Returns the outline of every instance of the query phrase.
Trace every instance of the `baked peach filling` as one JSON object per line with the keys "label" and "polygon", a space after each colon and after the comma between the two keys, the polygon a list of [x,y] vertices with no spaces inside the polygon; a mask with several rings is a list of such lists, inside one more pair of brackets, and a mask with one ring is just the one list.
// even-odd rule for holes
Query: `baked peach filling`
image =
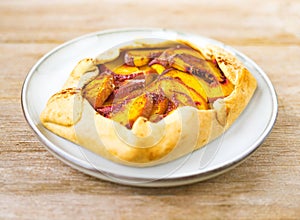
{"label": "baked peach filling", "polygon": [[225,76],[214,59],[208,60],[198,51],[187,45],[179,44],[166,48],[148,48],[123,50],[117,59],[103,64],[98,65],[100,74],[83,88],[83,95],[97,112],[103,116],[118,122],[130,129],[138,117],[144,117],[153,122],[158,122],[177,108],[184,106],[192,106],[200,110],[206,110],[211,108],[213,102],[219,98],[224,98],[232,93],[234,86]]}

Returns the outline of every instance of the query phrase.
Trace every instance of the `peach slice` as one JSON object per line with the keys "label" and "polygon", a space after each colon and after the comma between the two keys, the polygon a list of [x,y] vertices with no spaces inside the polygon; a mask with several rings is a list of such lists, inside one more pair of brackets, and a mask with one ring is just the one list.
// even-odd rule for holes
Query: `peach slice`
{"label": "peach slice", "polygon": [[179,80],[185,84],[190,89],[192,89],[200,95],[207,101],[208,101],[207,97],[207,93],[203,87],[202,86],[203,82],[200,81],[202,80],[192,74],[186,73],[175,69],[171,69],[163,74],[165,75],[163,76],[172,77],[178,80]]}
{"label": "peach slice", "polygon": [[149,63],[149,61],[156,57],[160,56],[163,51],[163,49],[149,49],[147,50],[130,50],[125,53],[124,60],[125,63],[130,66],[134,66],[138,67],[143,66]]}
{"label": "peach slice", "polygon": [[95,109],[96,109],[102,106],[102,105],[114,90],[114,85],[113,76],[104,74],[102,74],[85,86],[83,90],[83,95],[89,102],[93,107]]}
{"label": "peach slice", "polygon": [[152,115],[156,114],[161,115],[165,113],[168,107],[169,100],[165,97],[161,95],[155,95],[154,98],[154,102],[153,107],[151,112],[151,116]]}
{"label": "peach slice", "polygon": [[151,67],[152,68],[159,74],[162,74],[166,68],[162,65],[158,64],[152,64]]}
{"label": "peach slice", "polygon": [[[157,64],[159,64],[165,68],[172,65],[170,64],[173,64],[173,58],[179,55],[181,55],[183,54],[192,56],[197,57],[203,57],[200,52],[197,51],[187,47],[183,45],[178,45],[177,47],[173,47],[165,50],[159,57],[153,59],[149,64],[151,66]],[[158,68],[161,68],[159,65]]]}
{"label": "peach slice", "polygon": [[113,70],[113,71],[115,74],[124,75],[128,75],[140,72],[142,71],[138,70],[140,69],[134,66],[131,66],[124,64],[123,65],[115,67]]}
{"label": "peach slice", "polygon": [[165,77],[163,78],[157,82],[159,87],[167,98],[172,102],[174,103],[176,107],[185,106],[193,106],[199,109],[208,109],[208,106],[206,100],[199,94],[192,89],[189,89],[185,84],[178,80],[174,78],[170,77]]}
{"label": "peach slice", "polygon": [[136,120],[138,117],[142,116],[148,119],[150,115],[152,110],[153,102],[152,97],[147,94],[143,94],[133,99],[124,102],[121,108],[116,111],[114,109],[111,114],[110,118],[119,123],[127,127],[127,128],[131,128],[133,124]]}

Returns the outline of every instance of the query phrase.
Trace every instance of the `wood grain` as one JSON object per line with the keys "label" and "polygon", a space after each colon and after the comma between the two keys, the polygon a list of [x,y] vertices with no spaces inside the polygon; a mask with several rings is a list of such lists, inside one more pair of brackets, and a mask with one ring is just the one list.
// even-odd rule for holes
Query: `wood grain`
{"label": "wood grain", "polygon": [[[156,218],[169,219],[299,219],[300,213],[300,110],[300,64],[299,60],[300,54],[300,2],[295,0],[239,1],[235,0],[223,1],[164,1],[103,1],[57,1],[12,0],[0,2],[0,60],[1,64],[0,87],[0,219],[152,219]],[[99,180],[79,172],[62,163],[51,155],[38,140],[27,124],[23,116],[20,100],[21,87],[27,73],[40,57],[60,44],[80,35],[107,29],[124,27],[163,27],[202,35],[219,40],[236,48],[256,61],[268,75],[277,91],[279,103],[279,112],[277,121],[271,134],[257,151],[251,157],[238,167],[218,177],[202,182],[186,186],[170,188],[152,188],[148,189],[124,186]]]}

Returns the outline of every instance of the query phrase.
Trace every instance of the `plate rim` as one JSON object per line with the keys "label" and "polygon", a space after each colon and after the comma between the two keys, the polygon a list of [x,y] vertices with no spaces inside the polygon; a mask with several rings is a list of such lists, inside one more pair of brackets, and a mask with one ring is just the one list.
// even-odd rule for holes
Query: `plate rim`
{"label": "plate rim", "polygon": [[[183,185],[205,180],[224,173],[240,164],[256,151],[263,142],[269,135],[276,122],[278,111],[278,99],[275,89],[267,75],[254,61],[242,53],[228,45],[226,45],[219,41],[207,37],[186,32],[181,32],[174,30],[162,28],[121,28],[119,29],[109,29],[86,34],[70,40],[58,46],[51,50],[39,59],[32,67],[26,76],[21,91],[21,104],[24,117],[31,128],[49,152],[62,161],[72,167],[82,172],[101,179],[104,180],[121,184],[126,185],[148,187],[158,187]],[[267,85],[267,86],[272,98],[272,114],[265,129],[251,146],[242,154],[235,157],[228,163],[224,166],[220,165],[209,169],[204,172],[188,172],[181,176],[174,176],[162,178],[155,180],[153,178],[141,177],[135,177],[110,173],[109,174],[110,178],[107,178],[104,173],[108,173],[95,168],[87,162],[70,155],[58,146],[51,142],[38,128],[31,118],[26,101],[26,95],[30,80],[34,74],[36,69],[51,55],[67,46],[84,39],[99,35],[127,32],[134,32],[132,31],[159,32],[168,32],[176,34],[179,36],[191,36],[206,39],[219,45],[237,54],[245,60],[257,70]],[[115,176],[119,179],[112,179],[111,176]]]}

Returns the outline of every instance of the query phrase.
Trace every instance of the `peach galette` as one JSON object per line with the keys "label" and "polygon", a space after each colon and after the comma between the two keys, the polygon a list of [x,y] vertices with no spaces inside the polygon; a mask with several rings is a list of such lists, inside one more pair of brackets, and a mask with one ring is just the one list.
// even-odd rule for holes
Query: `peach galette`
{"label": "peach galette", "polygon": [[238,117],[248,104],[256,88],[256,80],[238,59],[227,51],[215,46],[207,46],[201,49],[187,42],[179,40],[178,41],[155,44],[139,44],[113,48],[95,58],[82,59],[75,67],[61,90],[50,98],[40,118],[43,125],[51,131],[62,137],[78,144],[106,158],[123,164],[135,166],[149,166],[170,161],[187,154],[203,146],[223,133]]}

